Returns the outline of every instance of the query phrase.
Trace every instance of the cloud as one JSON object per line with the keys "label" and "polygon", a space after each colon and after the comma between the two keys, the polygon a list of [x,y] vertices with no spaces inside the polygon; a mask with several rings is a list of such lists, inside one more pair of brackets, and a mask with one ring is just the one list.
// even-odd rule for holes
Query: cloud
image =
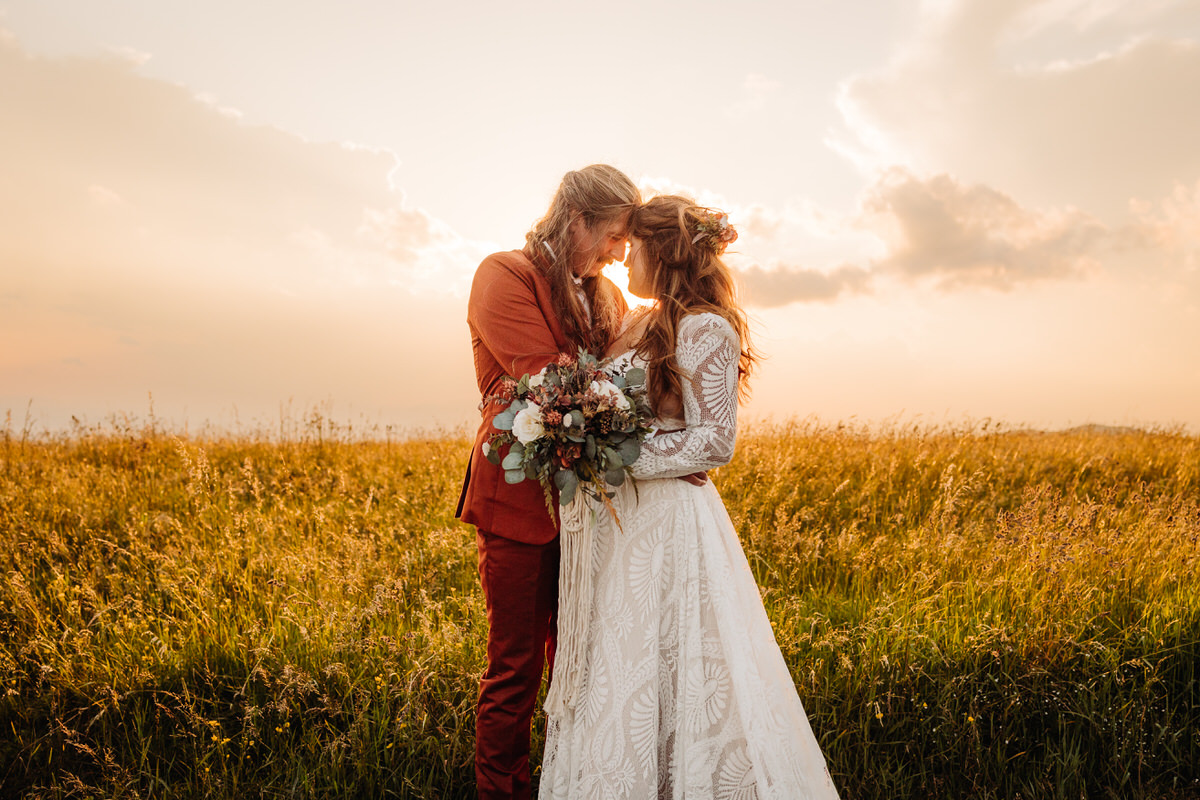
{"label": "cloud", "polygon": [[749,305],[764,308],[781,307],[795,302],[832,301],[845,294],[861,294],[869,291],[871,275],[865,270],[854,265],[844,265],[830,272],[783,266],[768,270],[756,265],[739,270],[737,274],[744,290],[744,301]]}
{"label": "cloud", "polygon": [[913,279],[935,277],[944,289],[977,284],[1006,290],[1026,281],[1079,277],[1095,265],[1095,254],[1113,245],[1111,231],[1091,217],[1071,208],[1041,212],[1025,208],[1006,195],[987,186],[965,184],[945,174],[922,179],[899,167],[885,173],[864,199],[861,225],[875,232],[889,246],[886,256],[873,262],[873,269]]}
{"label": "cloud", "polygon": [[[974,183],[994,186],[1035,205],[1073,205],[1114,224],[1127,217],[1131,197],[1164,197],[1177,182],[1191,183],[1200,175],[1200,105],[1194,101],[1200,88],[1200,42],[1171,33],[1169,25],[1188,3],[1158,3],[1157,14],[1128,12],[1109,2],[1033,2],[949,0],[925,5],[917,31],[882,71],[850,77],[841,87],[839,101],[847,134],[833,136],[829,144],[868,171],[902,165],[921,173],[947,172]],[[1045,31],[1067,25],[1104,31],[1086,50],[1078,37],[1047,36]]]}
{"label": "cloud", "polygon": [[[162,271],[188,267],[196,250],[218,242],[242,253],[240,263],[207,264],[211,276],[240,283],[262,281],[291,283],[301,274],[313,276],[322,263],[282,265],[275,256],[315,231],[380,281],[402,278],[448,245],[464,245],[451,230],[419,209],[405,208],[403,195],[389,187],[388,178],[398,159],[385,149],[312,142],[271,127],[245,125],[210,98],[195,95],[186,88],[138,76],[136,63],[124,56],[92,59],[49,59],[30,57],[11,41],[0,45],[0,69],[6,76],[0,92],[7,119],[0,131],[0,149],[13,177],[0,202],[0,230],[6,229],[4,249],[82,263],[125,247],[142,262],[149,255]],[[60,233],[65,229],[100,237],[103,241],[75,247]],[[379,217],[390,219],[390,232],[382,239],[370,236]],[[122,210],[124,217],[97,216],[97,209]]]}
{"label": "cloud", "polygon": [[1121,0],[1045,0],[1040,3],[1031,4],[1016,20],[1017,33],[1024,37],[1061,29],[1076,36],[1086,32],[1126,32],[1131,28],[1142,29],[1155,24],[1166,30],[1179,27],[1179,23],[1188,18],[1194,23],[1200,11],[1194,4],[1175,0],[1141,0],[1135,4]]}
{"label": "cloud", "polygon": [[1181,272],[1196,275],[1200,270],[1200,179],[1193,186],[1177,185],[1174,191],[1156,205],[1136,200],[1131,206],[1137,221],[1135,228],[1140,237],[1167,257],[1171,265]]}
{"label": "cloud", "polygon": [[[103,401],[128,412],[151,390],[166,408],[172,396],[196,418],[213,418],[232,407],[270,409],[292,396],[300,403],[347,395],[410,424],[414,415],[474,409],[464,292],[486,246],[465,239],[388,185],[397,157],[384,149],[308,141],[276,128],[246,125],[211,98],[198,97],[186,87],[145,78],[129,56],[61,59],[31,57],[10,37],[0,37],[0,106],[6,110],[0,145],[6,184],[0,195],[1,340],[23,343],[0,351],[0,406],[22,407],[33,397],[41,407],[94,416]],[[409,387],[414,374],[446,375],[440,400],[414,399]]]}
{"label": "cloud", "polygon": [[[826,221],[828,230],[854,226],[878,240],[877,255],[828,270],[779,265],[766,268],[736,255],[731,257],[744,286],[746,303],[762,307],[779,307],[793,302],[832,301],[849,296],[871,293],[879,278],[896,278],[912,284],[929,281],[944,291],[980,287],[1004,290],[1039,281],[1080,279],[1096,271],[1103,256],[1173,243],[1188,220],[1194,197],[1182,192],[1175,203],[1143,210],[1141,223],[1116,231],[1074,208],[1039,210],[1024,207],[1012,198],[988,186],[965,183],[945,174],[920,177],[901,167],[883,172],[864,194],[857,213],[843,222]],[[779,236],[781,228],[795,230],[797,220],[760,208],[758,216],[774,224],[747,226],[762,236]]]}

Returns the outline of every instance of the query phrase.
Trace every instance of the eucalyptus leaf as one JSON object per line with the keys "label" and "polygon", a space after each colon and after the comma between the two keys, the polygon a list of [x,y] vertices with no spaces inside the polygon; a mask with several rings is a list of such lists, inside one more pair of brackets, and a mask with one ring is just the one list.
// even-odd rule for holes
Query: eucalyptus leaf
{"label": "eucalyptus leaf", "polygon": [[631,465],[640,457],[641,443],[635,438],[625,438],[618,446],[618,450],[625,465]]}
{"label": "eucalyptus leaf", "polygon": [[594,435],[587,435],[584,449],[585,453],[585,457],[590,461],[594,461],[596,457],[597,447]]}
{"label": "eucalyptus leaf", "polygon": [[612,486],[619,486],[623,484],[626,476],[624,469],[620,468],[608,470],[605,474],[605,481]]}
{"label": "eucalyptus leaf", "polygon": [[523,449],[519,444],[515,444],[510,451],[502,460],[501,465],[505,470],[522,470],[524,454]]}
{"label": "eucalyptus leaf", "polygon": [[622,468],[625,463],[621,455],[618,451],[608,447],[603,447],[602,450],[606,467],[609,470]]}
{"label": "eucalyptus leaf", "polygon": [[640,386],[644,386],[646,379],[646,374],[644,369],[637,367],[633,367],[626,371],[624,378],[627,386],[631,387]]}
{"label": "eucalyptus leaf", "polygon": [[576,484],[571,484],[568,489],[560,490],[559,504],[564,506],[569,504],[575,497],[578,486],[577,482]]}
{"label": "eucalyptus leaf", "polygon": [[554,474],[554,483],[561,492],[574,492],[578,484],[578,479],[573,470],[560,470]]}
{"label": "eucalyptus leaf", "polygon": [[506,483],[511,484],[516,484],[522,482],[526,476],[524,471],[519,469],[514,469],[510,470],[505,470],[504,474]]}
{"label": "eucalyptus leaf", "polygon": [[501,463],[501,458],[498,447],[494,446],[487,451],[486,458],[491,464],[498,465]]}
{"label": "eucalyptus leaf", "polygon": [[515,409],[511,407],[496,416],[493,420],[493,426],[498,430],[511,432],[516,413]]}
{"label": "eucalyptus leaf", "polygon": [[571,420],[572,427],[577,427],[582,428],[585,423],[585,419],[583,413],[577,409],[571,411],[569,416]]}

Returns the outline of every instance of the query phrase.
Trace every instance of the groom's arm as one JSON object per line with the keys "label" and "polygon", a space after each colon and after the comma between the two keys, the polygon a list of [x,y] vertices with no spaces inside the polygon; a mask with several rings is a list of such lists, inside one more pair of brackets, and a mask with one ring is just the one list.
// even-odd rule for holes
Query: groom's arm
{"label": "groom's arm", "polygon": [[516,378],[538,372],[557,357],[560,349],[546,317],[547,311],[540,302],[532,274],[520,272],[494,256],[485,259],[476,272],[468,305],[468,322],[474,335],[478,337],[504,373]]}

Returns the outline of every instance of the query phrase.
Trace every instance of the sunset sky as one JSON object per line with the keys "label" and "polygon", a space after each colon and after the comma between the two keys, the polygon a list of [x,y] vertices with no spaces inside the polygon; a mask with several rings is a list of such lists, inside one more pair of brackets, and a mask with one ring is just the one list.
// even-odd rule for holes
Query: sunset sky
{"label": "sunset sky", "polygon": [[50,430],[150,412],[177,428],[270,429],[318,408],[337,420],[412,431],[461,426],[478,418],[465,309],[472,271],[486,253],[519,247],[565,171],[593,162],[613,163],[650,192],[683,191],[726,210],[741,232],[732,257],[765,359],[744,415],[753,418],[953,423],[986,419],[1050,429],[1082,424],[1200,427],[1200,0],[790,0],[786,2],[404,2],[397,0],[0,0],[0,412]]}

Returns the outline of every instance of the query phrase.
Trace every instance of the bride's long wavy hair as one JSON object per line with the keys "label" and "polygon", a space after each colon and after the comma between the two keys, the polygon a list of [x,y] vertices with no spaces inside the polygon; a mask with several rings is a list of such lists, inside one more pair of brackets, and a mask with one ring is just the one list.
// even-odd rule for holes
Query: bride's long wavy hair
{"label": "bride's long wavy hair", "polygon": [[578,260],[589,254],[578,249],[570,232],[571,224],[578,218],[590,231],[602,231],[614,222],[619,222],[625,227],[629,216],[641,201],[638,188],[624,173],[609,165],[595,164],[567,173],[563,178],[544,217],[536,223],[526,237],[525,253],[548,277],[551,287],[551,302],[558,315],[565,336],[572,347],[581,347],[600,355],[620,330],[624,305],[620,300],[620,291],[608,281],[598,276],[583,279],[582,286],[590,308],[590,315],[578,296],[573,268]]}
{"label": "bride's long wavy hair", "polygon": [[685,377],[675,358],[679,323],[685,315],[707,312],[718,314],[729,322],[739,337],[738,387],[739,399],[743,401],[749,398],[748,381],[760,357],[751,340],[747,318],[738,301],[736,287],[732,274],[719,255],[725,247],[712,228],[713,220],[723,216],[718,212],[695,204],[690,198],[676,195],[661,195],[653,198],[634,212],[630,230],[631,237],[640,241],[650,290],[655,303],[647,312],[648,318],[644,332],[633,346],[647,364],[647,383],[652,405],[662,414],[664,400],[671,407],[681,396],[681,379]]}

